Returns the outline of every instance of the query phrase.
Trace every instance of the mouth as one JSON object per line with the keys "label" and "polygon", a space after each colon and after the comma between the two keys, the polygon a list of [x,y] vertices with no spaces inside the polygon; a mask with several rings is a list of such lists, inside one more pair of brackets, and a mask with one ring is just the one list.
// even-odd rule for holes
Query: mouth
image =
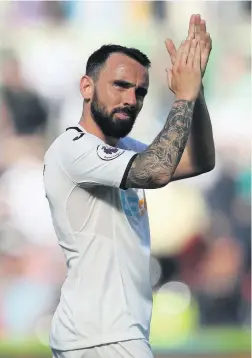
{"label": "mouth", "polygon": [[131,117],[131,115],[127,113],[123,112],[119,112],[115,113],[116,117],[123,120],[124,119],[130,119]]}

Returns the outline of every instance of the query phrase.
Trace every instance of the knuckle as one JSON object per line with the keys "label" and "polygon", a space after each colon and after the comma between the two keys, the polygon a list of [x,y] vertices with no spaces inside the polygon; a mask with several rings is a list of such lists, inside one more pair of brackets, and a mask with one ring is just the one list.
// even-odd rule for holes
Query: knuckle
{"label": "knuckle", "polygon": [[179,72],[178,68],[176,68],[172,70],[172,76],[175,77],[176,77],[176,76]]}

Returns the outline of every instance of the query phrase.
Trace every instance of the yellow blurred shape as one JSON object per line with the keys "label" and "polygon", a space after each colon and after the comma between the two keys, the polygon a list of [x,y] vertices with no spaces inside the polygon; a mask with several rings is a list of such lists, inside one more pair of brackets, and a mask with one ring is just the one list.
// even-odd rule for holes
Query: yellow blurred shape
{"label": "yellow blurred shape", "polygon": [[155,190],[147,190],[146,193],[147,202],[150,224],[150,228],[152,244],[152,251],[155,255],[164,254],[177,254],[185,244],[195,235],[203,234],[208,229],[209,223],[209,216],[207,206],[202,195],[197,189],[182,183],[172,183],[163,188]]}
{"label": "yellow blurred shape", "polygon": [[198,309],[196,304],[191,298],[189,303],[188,298],[181,292],[176,292],[169,289],[165,290],[162,290],[154,294],[153,308],[150,338],[151,344],[160,344],[164,343],[171,346],[175,346],[181,344],[182,341],[186,340],[189,335],[194,331],[195,331],[198,325]]}

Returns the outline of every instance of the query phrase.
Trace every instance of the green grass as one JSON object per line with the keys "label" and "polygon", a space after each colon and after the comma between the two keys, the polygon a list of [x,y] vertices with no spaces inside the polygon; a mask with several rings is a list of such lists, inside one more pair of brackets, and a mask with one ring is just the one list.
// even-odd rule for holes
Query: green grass
{"label": "green grass", "polygon": [[[250,331],[242,330],[238,328],[227,327],[225,328],[209,328],[203,329],[189,336],[187,340],[175,347],[162,341],[163,342],[153,342],[153,348],[155,352],[196,354],[204,353],[211,354],[218,354],[249,353],[251,349]],[[26,358],[39,356],[40,357],[51,357],[51,352],[49,347],[36,341],[19,342],[15,341],[6,340],[4,341],[0,341],[0,358],[13,357],[24,357]]]}

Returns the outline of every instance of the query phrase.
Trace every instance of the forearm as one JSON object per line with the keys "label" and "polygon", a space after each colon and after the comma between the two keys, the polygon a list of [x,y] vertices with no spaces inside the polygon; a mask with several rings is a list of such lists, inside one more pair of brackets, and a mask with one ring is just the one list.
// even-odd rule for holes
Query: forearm
{"label": "forearm", "polygon": [[192,118],[193,118],[194,102],[180,100],[175,101],[171,110],[168,116],[167,121],[163,129],[148,148],[143,152],[137,155],[127,176],[126,187],[155,188],[161,187],[165,185],[170,181],[175,170],[180,160],[188,139],[191,128]]}
{"label": "forearm", "polygon": [[212,127],[210,117],[205,100],[203,87],[195,104],[192,123],[191,127],[191,131],[188,142],[192,165],[195,169],[201,171],[210,170],[214,168],[215,162],[215,149],[213,137]]}

